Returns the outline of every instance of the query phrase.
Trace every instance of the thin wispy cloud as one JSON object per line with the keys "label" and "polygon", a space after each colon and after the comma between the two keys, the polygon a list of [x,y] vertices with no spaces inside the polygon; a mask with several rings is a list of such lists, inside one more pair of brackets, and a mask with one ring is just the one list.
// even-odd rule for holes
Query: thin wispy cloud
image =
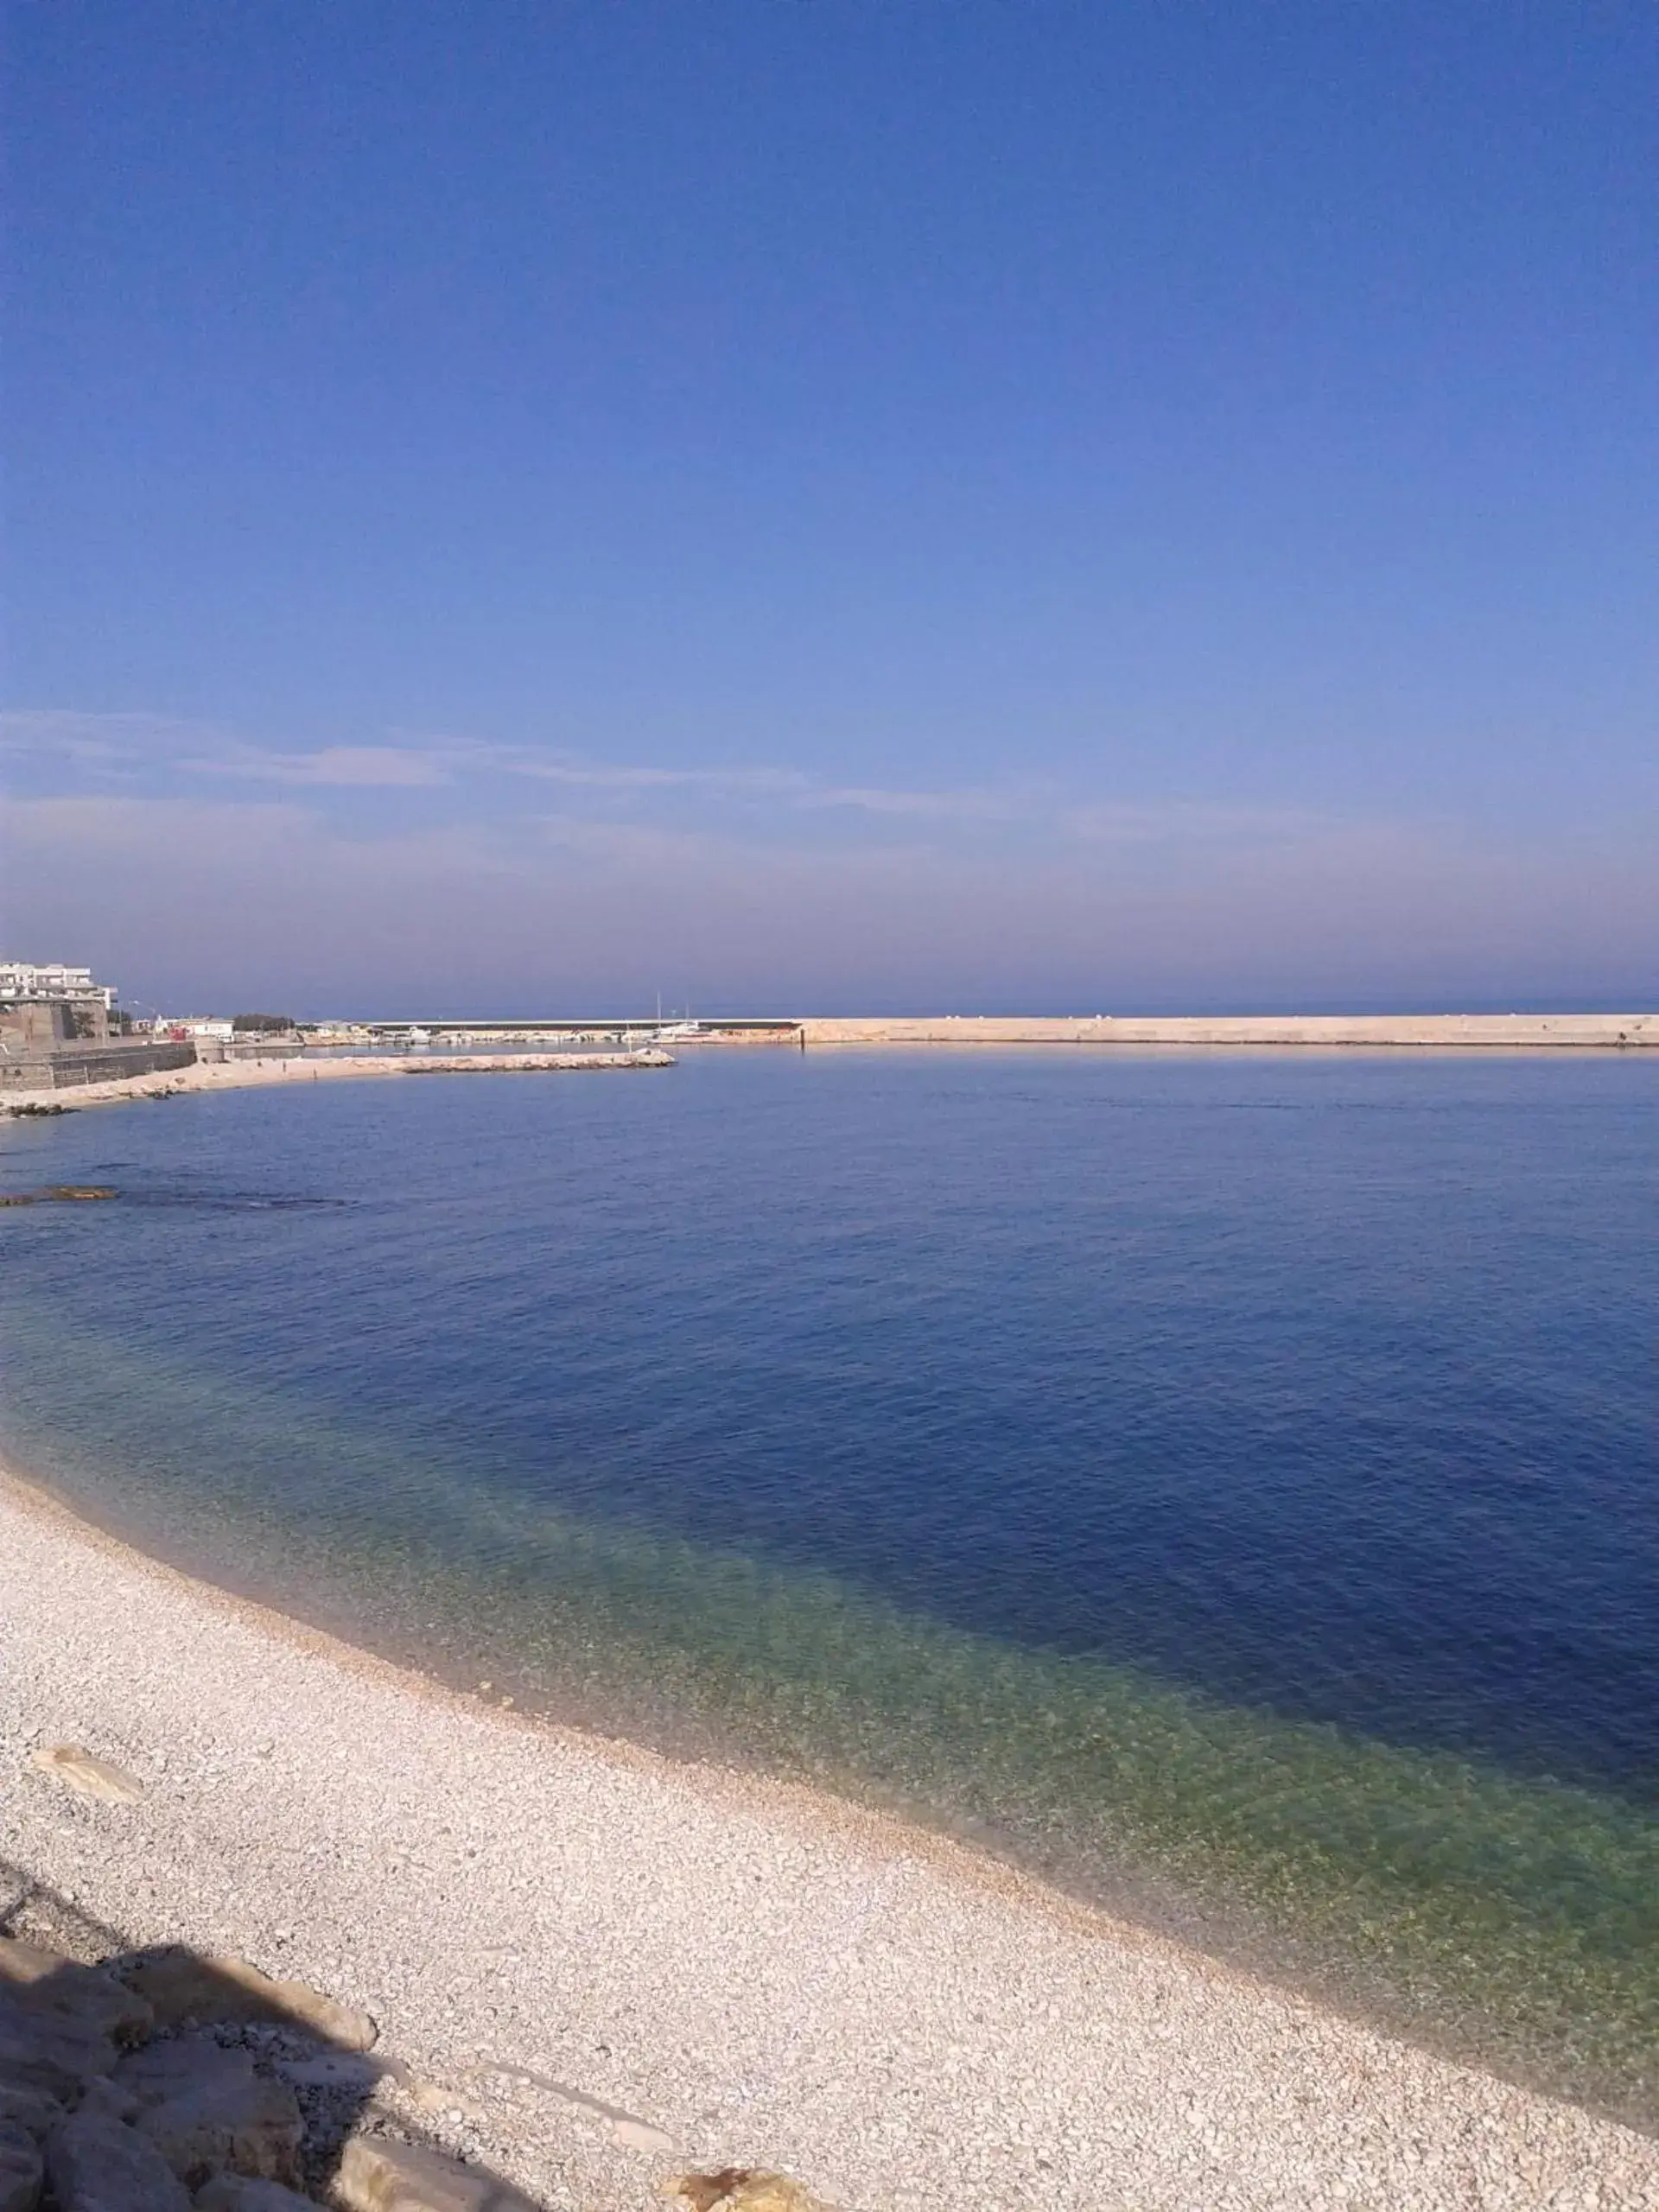
{"label": "thin wispy cloud", "polygon": [[1081,843],[1101,846],[1155,844],[1171,842],[1281,844],[1287,842],[1313,841],[1353,830],[1358,825],[1347,817],[1305,807],[1220,804],[1174,798],[1158,803],[1059,802],[1054,809],[1054,818],[1064,824],[1067,836]]}
{"label": "thin wispy cloud", "polygon": [[147,762],[169,753],[190,727],[168,717],[144,712],[91,713],[70,709],[15,709],[0,711],[0,762],[10,764],[61,762],[75,769],[105,773],[138,772]]}
{"label": "thin wispy cloud", "polygon": [[801,811],[843,811],[881,816],[986,820],[1015,820],[1030,810],[1030,800],[1018,794],[975,787],[928,789],[842,785],[817,779],[802,772],[774,766],[665,768],[653,766],[540,756],[520,751],[482,747],[477,753],[455,756],[493,766],[499,772],[598,792],[642,793],[679,791],[772,804]]}
{"label": "thin wispy cloud", "polygon": [[176,766],[188,773],[288,785],[357,789],[432,788],[452,781],[451,772],[441,754],[401,747],[366,746],[328,747],[308,753],[270,753],[245,750],[217,758],[181,760]]}
{"label": "thin wispy cloud", "polygon": [[170,734],[188,733],[199,727],[176,718],[146,711],[92,711],[67,709],[11,709],[0,710],[0,748],[13,749],[27,746],[67,747],[93,743],[116,747],[128,747]]}
{"label": "thin wispy cloud", "polygon": [[47,710],[0,717],[7,937],[39,955],[91,958],[138,995],[200,997],[212,979],[252,978],[315,1009],[375,1004],[416,977],[459,1007],[480,953],[516,1005],[647,1001],[676,975],[709,1004],[1020,1002],[1262,995],[1282,1000],[1291,975],[1328,1000],[1350,986],[1407,996],[1457,948],[1471,988],[1569,989],[1609,928],[1632,947],[1659,943],[1659,897],[1639,827],[1610,829],[1595,849],[1503,836],[1489,824],[1183,794],[1129,795],[1040,781],[913,785],[822,777],[771,763],[670,763],[397,729],[333,745],[254,745],[242,734],[157,715]]}
{"label": "thin wispy cloud", "polygon": [[369,788],[431,787],[503,778],[552,785],[601,800],[607,796],[635,804],[680,797],[801,815],[847,816],[968,830],[1020,827],[1094,845],[1150,843],[1167,840],[1243,841],[1316,836],[1333,826],[1335,818],[1303,807],[1229,806],[1178,799],[1133,802],[1099,799],[1051,785],[909,787],[838,783],[778,766],[675,766],[600,760],[466,741],[331,749],[311,753],[256,753],[244,750],[211,760],[185,760],[187,771],[303,785]]}
{"label": "thin wispy cloud", "polygon": [[809,780],[794,772],[771,769],[669,768],[634,764],[619,764],[543,755],[517,749],[480,747],[454,756],[499,772],[588,790],[621,791],[698,791],[719,793],[785,795],[807,787]]}
{"label": "thin wispy cloud", "polygon": [[661,765],[448,735],[430,738],[400,730],[386,741],[301,749],[261,747],[164,716],[42,710],[0,717],[0,739],[39,766],[55,754],[68,768],[159,779],[340,793],[436,794],[484,817],[496,809],[509,822],[522,814],[521,802],[496,787],[528,783],[557,789],[584,805],[588,822],[639,823],[649,817],[689,832],[691,817],[732,836],[790,837],[791,821],[842,825],[840,834],[855,842],[861,820],[885,837],[889,824],[947,839],[1021,834],[1096,848],[1209,842],[1281,843],[1340,830],[1341,820],[1305,808],[1219,804],[1182,798],[1128,800],[1065,788],[1054,783],[913,786],[842,782],[771,764]]}

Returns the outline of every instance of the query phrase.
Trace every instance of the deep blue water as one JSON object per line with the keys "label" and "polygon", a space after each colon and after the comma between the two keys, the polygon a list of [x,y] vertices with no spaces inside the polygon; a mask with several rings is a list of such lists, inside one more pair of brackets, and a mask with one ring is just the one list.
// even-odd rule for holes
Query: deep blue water
{"label": "deep blue water", "polygon": [[92,1507],[188,1552],[229,1498],[249,1509],[233,1547],[242,1580],[277,1587],[285,1529],[344,1554],[423,1543],[466,1584],[470,1649],[577,1633],[538,1513],[638,1558],[741,1557],[789,1589],[820,1578],[897,1616],[1072,1669],[1103,1663],[1217,1712],[1334,1727],[1344,1743],[1459,1756],[1480,1774],[1651,1811],[1659,1773],[1659,1065],[1631,1058],[1101,1056],[704,1052],[660,1075],[402,1080],[173,1101],[3,1128],[0,1183],[110,1182],[120,1202],[1,1215],[0,1317],[10,1376],[0,1444]]}

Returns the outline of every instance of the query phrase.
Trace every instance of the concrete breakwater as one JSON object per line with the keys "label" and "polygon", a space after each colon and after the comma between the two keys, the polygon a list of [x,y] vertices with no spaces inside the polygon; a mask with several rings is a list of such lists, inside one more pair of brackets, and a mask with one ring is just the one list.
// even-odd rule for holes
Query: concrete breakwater
{"label": "concrete breakwater", "polygon": [[1067,1017],[976,1016],[805,1018],[798,1026],[804,1046],[1047,1046],[1274,1049],[1659,1050],[1659,1013],[1357,1015],[1140,1018],[1105,1014]]}
{"label": "concrete breakwater", "polygon": [[1422,1049],[1596,1050],[1659,1049],[1659,1012],[1535,1014],[1258,1014],[1240,1016],[1036,1015],[715,1016],[658,1030],[621,1016],[576,1019],[552,1016],[500,1021],[459,1021],[425,1027],[405,1021],[367,1021],[307,1031],[308,1043],[363,1048],[423,1046],[423,1065],[435,1065],[429,1047],[467,1049],[471,1065],[479,1047],[512,1046],[515,1066],[532,1042],[551,1049],[588,1044],[592,1062],[594,1044],[613,1041],[619,1057],[638,1058],[631,1039],[664,1038],[678,1046],[867,1046],[1091,1045],[1095,1046],[1344,1050]]}

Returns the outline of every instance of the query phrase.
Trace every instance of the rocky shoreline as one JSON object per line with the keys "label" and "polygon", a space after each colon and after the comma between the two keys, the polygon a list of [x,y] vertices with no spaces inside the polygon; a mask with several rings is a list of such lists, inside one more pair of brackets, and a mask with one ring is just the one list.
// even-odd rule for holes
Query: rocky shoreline
{"label": "rocky shoreline", "polygon": [[156,1101],[231,1090],[271,1087],[297,1090],[319,1082],[384,1080],[409,1075],[510,1074],[622,1071],[669,1068],[676,1065],[671,1054],[649,1047],[625,1052],[482,1054],[295,1057],[202,1062],[166,1074],[126,1077],[76,1086],[71,1091],[16,1090],[0,1097],[0,1119],[41,1117],[134,1101]]}
{"label": "rocky shoreline", "polygon": [[[383,2071],[366,2054],[376,2038],[374,2024],[297,1984],[275,1984],[243,1960],[201,1960],[181,1946],[82,1960],[71,1952],[10,1936],[0,1938],[0,2209],[31,2212],[44,2201],[62,2212],[184,2212],[193,2202],[206,2212],[279,2212],[325,2200],[366,2212],[376,2198],[365,2178],[381,2155],[371,2134],[357,2135],[345,2107],[365,2104]],[[61,1757],[58,1768],[115,1802],[124,1796],[106,1763]],[[417,2146],[393,2139],[390,2156]]]}
{"label": "rocky shoreline", "polygon": [[[275,1981],[244,1959],[200,1957],[181,1945],[87,1958],[10,1935],[0,1936],[0,2212],[536,2212],[534,2202],[486,2168],[437,2150],[418,2124],[422,2113],[453,2109],[458,2094],[416,2081],[398,2060],[376,2052],[378,2024],[301,1983]],[[814,2199],[783,2176],[731,2168],[719,2174],[676,2176],[669,2189],[699,2212],[817,2212]],[[54,1747],[54,1769],[112,1802],[131,1801],[116,1770],[69,1747]]]}

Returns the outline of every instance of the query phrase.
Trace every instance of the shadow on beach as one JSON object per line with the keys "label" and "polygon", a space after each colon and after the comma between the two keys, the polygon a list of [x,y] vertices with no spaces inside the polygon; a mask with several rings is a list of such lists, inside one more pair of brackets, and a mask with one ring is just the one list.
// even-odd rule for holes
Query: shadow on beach
{"label": "shadow on beach", "polygon": [[133,1949],[112,1929],[14,1863],[0,1858],[0,2202],[31,2202],[29,2176],[44,2179],[43,2207],[60,2212],[275,2212],[286,2203],[331,2205],[359,2212],[536,2212],[536,2203],[487,2167],[451,2157],[408,2111],[424,2091],[399,2062],[375,2051],[376,2024],[300,1984],[271,1980],[241,1961],[212,1959],[180,1944]]}

